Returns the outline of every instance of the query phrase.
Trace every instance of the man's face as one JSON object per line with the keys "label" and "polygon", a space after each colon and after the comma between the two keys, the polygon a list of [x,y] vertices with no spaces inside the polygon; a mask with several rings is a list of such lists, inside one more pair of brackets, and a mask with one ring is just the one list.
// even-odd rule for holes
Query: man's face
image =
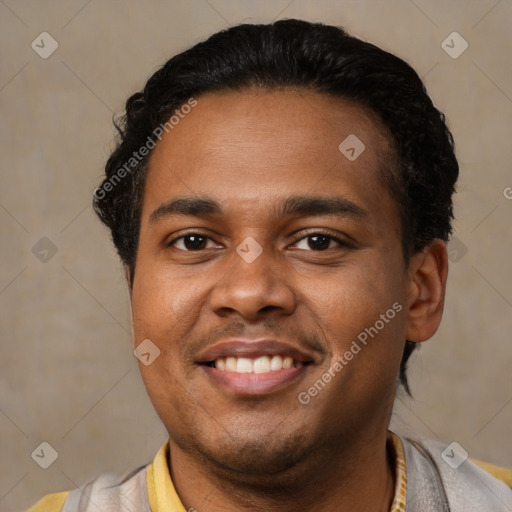
{"label": "man's face", "polygon": [[[281,91],[207,94],[198,98],[198,105],[158,143],[150,159],[143,204],[139,245],[132,295],[135,345],[148,338],[162,353],[149,365],[139,367],[153,405],[167,428],[173,446],[223,467],[250,473],[282,471],[313,453],[332,450],[382,431],[388,424],[406,332],[406,303],[409,281],[402,255],[400,228],[394,201],[378,174],[387,153],[387,142],[377,122],[361,108],[331,97],[308,92]],[[343,152],[337,147],[352,133],[366,146],[362,153],[350,138]],[[215,201],[217,207],[197,202],[200,198]],[[338,200],[330,210],[324,200]],[[187,207],[185,201],[197,201],[195,206]]]}

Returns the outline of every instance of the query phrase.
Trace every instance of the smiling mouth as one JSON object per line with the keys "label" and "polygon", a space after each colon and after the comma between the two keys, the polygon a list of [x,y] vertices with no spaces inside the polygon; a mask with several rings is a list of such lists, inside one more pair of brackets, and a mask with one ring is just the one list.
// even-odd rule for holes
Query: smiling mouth
{"label": "smiling mouth", "polygon": [[246,338],[222,341],[205,349],[196,355],[196,363],[208,381],[214,388],[231,397],[236,396],[267,396],[286,389],[291,389],[309,372],[310,368],[321,362],[322,354],[305,346],[291,342],[272,339],[254,339]]}
{"label": "smiling mouth", "polygon": [[232,372],[242,374],[252,373],[257,374],[261,374],[273,372],[285,369],[299,368],[312,363],[308,361],[303,362],[294,360],[291,356],[271,355],[264,355],[255,358],[243,357],[235,357],[231,356],[225,357],[219,357],[212,361],[205,363],[208,366],[224,372]]}

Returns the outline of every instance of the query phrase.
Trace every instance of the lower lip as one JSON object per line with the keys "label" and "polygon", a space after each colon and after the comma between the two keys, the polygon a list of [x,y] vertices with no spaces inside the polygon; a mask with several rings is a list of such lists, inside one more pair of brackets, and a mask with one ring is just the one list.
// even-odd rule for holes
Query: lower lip
{"label": "lower lip", "polygon": [[272,393],[282,389],[296,381],[303,375],[308,366],[306,365],[301,367],[271,371],[266,373],[241,373],[219,370],[210,366],[202,365],[201,367],[212,381],[228,392],[240,395],[259,395]]}

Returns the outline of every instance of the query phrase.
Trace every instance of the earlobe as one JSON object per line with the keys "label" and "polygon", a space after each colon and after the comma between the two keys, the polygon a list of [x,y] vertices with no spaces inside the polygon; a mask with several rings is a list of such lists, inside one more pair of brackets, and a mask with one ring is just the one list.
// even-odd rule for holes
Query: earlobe
{"label": "earlobe", "polygon": [[438,329],[443,313],[448,267],[448,261],[446,244],[441,239],[435,239],[421,251],[411,257],[410,266],[408,300],[408,311],[407,340],[415,342],[425,341],[432,337]]}

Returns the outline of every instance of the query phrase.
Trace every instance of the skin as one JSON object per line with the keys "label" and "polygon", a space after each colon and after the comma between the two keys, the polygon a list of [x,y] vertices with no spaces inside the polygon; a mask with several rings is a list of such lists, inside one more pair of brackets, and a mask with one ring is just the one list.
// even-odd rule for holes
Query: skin
{"label": "skin", "polygon": [[[131,292],[134,346],[148,337],[162,352],[150,366],[138,364],[149,396],[170,436],[170,477],[186,509],[193,507],[199,511],[383,511],[389,509],[394,493],[394,468],[386,449],[386,434],[391,415],[404,339],[421,342],[435,334],[442,316],[447,270],[447,246],[438,239],[404,263],[396,205],[378,171],[390,153],[385,131],[371,113],[342,100],[307,91],[283,90],[210,93],[199,97],[197,106],[157,144],[150,158],[142,210],[139,246]],[[230,393],[213,381],[197,360],[200,353],[221,340],[234,336],[279,337],[307,350],[312,360],[300,377],[275,392],[251,396]],[[325,374],[364,329],[370,327],[397,301],[403,308],[306,406],[297,399]],[[275,211],[288,197],[294,196],[341,197],[357,205],[365,214],[283,216]],[[212,215],[164,215],[153,221],[150,214],[174,198],[207,196],[217,200],[223,213]],[[348,161],[337,148],[349,134],[356,134],[367,148],[355,161]],[[264,251],[250,264],[235,249],[248,237],[254,238]],[[206,237],[197,249],[189,239],[176,239],[187,234]],[[342,245],[331,239],[315,239],[318,232],[340,238]]]}

